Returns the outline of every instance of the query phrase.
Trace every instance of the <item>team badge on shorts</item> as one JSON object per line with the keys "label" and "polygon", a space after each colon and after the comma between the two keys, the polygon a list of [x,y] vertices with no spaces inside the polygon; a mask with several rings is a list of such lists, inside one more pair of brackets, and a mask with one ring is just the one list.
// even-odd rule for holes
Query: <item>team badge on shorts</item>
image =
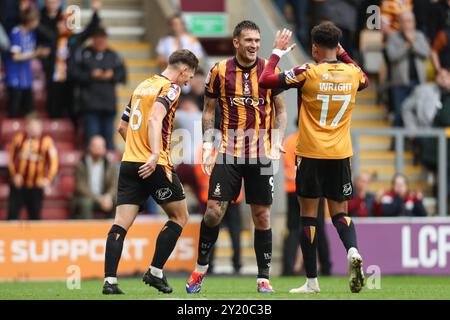
{"label": "team badge on shorts", "polygon": [[167,199],[171,197],[172,195],[172,190],[169,188],[161,188],[156,191],[155,196],[158,200],[162,201]]}
{"label": "team badge on shorts", "polygon": [[343,186],[343,192],[344,196],[350,196],[352,193],[352,187],[351,183],[348,183]]}
{"label": "team badge on shorts", "polygon": [[221,196],[221,188],[220,183],[217,183],[215,188],[214,195],[217,196]]}

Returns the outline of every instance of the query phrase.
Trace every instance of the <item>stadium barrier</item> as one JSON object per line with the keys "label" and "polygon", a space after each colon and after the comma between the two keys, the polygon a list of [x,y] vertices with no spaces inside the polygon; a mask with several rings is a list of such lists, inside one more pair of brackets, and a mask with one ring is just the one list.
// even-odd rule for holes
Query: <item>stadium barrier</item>
{"label": "stadium barrier", "polygon": [[[450,218],[430,217],[423,218],[354,218],[357,232],[359,249],[364,259],[364,270],[368,275],[376,273],[383,275],[401,274],[432,275],[450,275]],[[329,242],[333,274],[348,275],[348,267],[345,250],[332,223],[327,223],[326,228]]]}
{"label": "stadium barrier", "polygon": [[[112,224],[111,220],[65,220],[67,221],[9,222],[0,222],[0,280],[62,280],[77,274],[83,279],[103,277],[104,255],[107,234]],[[119,274],[125,275],[143,274],[149,267],[153,253],[157,235],[165,223],[166,219],[160,218],[138,217],[127,235],[124,245],[123,254],[119,266]],[[193,216],[183,231],[175,249],[165,267],[165,271],[191,271],[195,264],[200,218]]]}

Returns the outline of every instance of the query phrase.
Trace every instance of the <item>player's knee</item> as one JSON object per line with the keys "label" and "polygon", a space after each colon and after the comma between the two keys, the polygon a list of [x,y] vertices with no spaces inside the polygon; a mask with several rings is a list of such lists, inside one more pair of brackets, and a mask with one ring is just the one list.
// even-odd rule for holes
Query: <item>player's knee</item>
{"label": "player's knee", "polygon": [[213,227],[217,226],[220,222],[221,218],[221,210],[219,206],[215,205],[210,205],[208,204],[204,217],[204,221],[207,226],[209,227]]}
{"label": "player's knee", "polygon": [[189,219],[189,214],[186,210],[185,212],[181,213],[178,215],[177,215],[176,219],[175,219],[178,224],[182,227],[184,227],[187,223]]}
{"label": "player's knee", "polygon": [[262,209],[257,210],[253,213],[253,217],[254,223],[256,228],[261,229],[265,229],[270,228],[270,212],[269,210],[265,208],[260,208]]}

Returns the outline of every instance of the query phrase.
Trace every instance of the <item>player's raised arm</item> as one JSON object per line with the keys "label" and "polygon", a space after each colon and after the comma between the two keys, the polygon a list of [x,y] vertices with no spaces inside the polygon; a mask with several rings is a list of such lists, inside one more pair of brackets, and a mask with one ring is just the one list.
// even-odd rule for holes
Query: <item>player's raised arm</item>
{"label": "player's raised arm", "polygon": [[162,124],[167,112],[166,106],[162,102],[156,101],[153,106],[148,120],[148,136],[150,148],[152,152],[146,163],[139,168],[139,176],[143,179],[148,178],[154,171],[156,167],[159,157],[160,153],[160,148],[162,128]]}
{"label": "player's raised arm", "polygon": [[275,69],[281,57],[291,51],[295,46],[295,44],[289,45],[292,36],[292,32],[287,29],[283,29],[283,31],[277,31],[274,43],[274,48],[272,54],[261,75],[259,79],[259,85],[263,88],[269,89],[282,87],[279,75],[276,74]]}
{"label": "player's raised arm", "polygon": [[212,169],[214,165],[213,150],[213,138],[214,134],[215,114],[215,108],[217,103],[217,99],[205,95],[204,100],[204,106],[202,118],[203,147],[202,154],[202,169],[205,174],[211,175]]}
{"label": "player's raised arm", "polygon": [[360,71],[361,75],[360,84],[358,90],[359,91],[360,91],[368,87],[369,83],[369,81],[368,77],[365,73],[360,67],[348,54],[341,45],[342,44],[338,44],[337,53],[337,58],[341,61],[348,64],[351,64],[357,67]]}

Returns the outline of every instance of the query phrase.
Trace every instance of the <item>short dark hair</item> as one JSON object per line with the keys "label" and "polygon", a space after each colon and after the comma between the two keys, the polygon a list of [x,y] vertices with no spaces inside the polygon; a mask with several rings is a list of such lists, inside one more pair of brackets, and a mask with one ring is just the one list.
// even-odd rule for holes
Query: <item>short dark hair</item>
{"label": "short dark hair", "polygon": [[98,27],[93,31],[92,36],[93,38],[98,37],[108,37],[108,35],[106,29],[103,27],[100,26]]}
{"label": "short dark hair", "polygon": [[245,21],[242,21],[235,26],[233,33],[233,38],[239,38],[241,34],[242,31],[247,29],[250,30],[255,30],[259,32],[260,34],[260,30],[258,25],[252,21],[247,20],[243,20]]}
{"label": "short dark hair", "polygon": [[169,60],[169,65],[183,64],[194,70],[197,70],[199,62],[198,58],[190,51],[186,49],[182,49],[174,52],[170,55]]}
{"label": "short dark hair", "polygon": [[313,28],[311,34],[312,42],[320,47],[329,49],[333,49],[337,48],[339,42],[342,36],[342,31],[334,24],[330,22],[326,22],[318,25]]}
{"label": "short dark hair", "polygon": [[24,25],[28,25],[29,24],[33,21],[37,19],[39,20],[40,18],[40,14],[38,10],[32,7],[31,7],[24,10],[20,13],[20,23]]}

